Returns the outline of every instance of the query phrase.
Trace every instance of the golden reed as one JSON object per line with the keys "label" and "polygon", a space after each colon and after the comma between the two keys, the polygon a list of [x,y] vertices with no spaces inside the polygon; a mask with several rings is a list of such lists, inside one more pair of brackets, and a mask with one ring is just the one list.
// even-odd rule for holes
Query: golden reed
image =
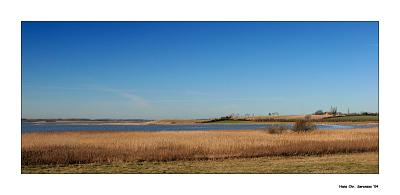
{"label": "golden reed", "polygon": [[320,130],[304,133],[296,133],[292,132],[279,134],[270,134],[264,131],[251,130],[245,131],[200,131],[168,132],[109,132],[95,131],[73,132],[39,133],[28,133],[22,134],[22,165],[70,164],[83,163],[104,163],[150,161],[197,160],[230,158],[274,156],[314,155],[325,154],[378,151],[378,128],[366,128],[364,129],[328,130]]}

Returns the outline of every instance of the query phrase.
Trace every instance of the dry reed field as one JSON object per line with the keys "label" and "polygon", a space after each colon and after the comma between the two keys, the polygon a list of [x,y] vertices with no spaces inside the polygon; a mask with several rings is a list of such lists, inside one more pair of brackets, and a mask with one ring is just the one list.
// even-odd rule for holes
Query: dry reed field
{"label": "dry reed field", "polygon": [[245,131],[193,131],[171,132],[107,132],[97,131],[42,133],[28,133],[22,134],[22,165],[44,165],[69,164],[136,162],[141,161],[159,161],[219,159],[276,156],[292,156],[311,155],[378,151],[378,128],[367,128],[363,129],[320,130],[304,133],[289,132],[280,134],[270,134],[264,131],[251,130]]}

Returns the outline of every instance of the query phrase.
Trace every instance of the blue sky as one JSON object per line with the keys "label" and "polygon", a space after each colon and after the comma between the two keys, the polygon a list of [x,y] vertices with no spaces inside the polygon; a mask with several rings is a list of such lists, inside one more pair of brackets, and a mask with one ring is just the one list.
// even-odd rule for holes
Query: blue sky
{"label": "blue sky", "polygon": [[378,22],[373,22],[22,22],[22,118],[143,118],[149,119],[172,118],[212,118],[232,113],[265,115],[272,111],[282,114],[301,114],[312,113],[319,109],[329,110],[330,106],[338,106],[338,111],[347,112],[347,107],[352,112],[367,111],[378,112]]}

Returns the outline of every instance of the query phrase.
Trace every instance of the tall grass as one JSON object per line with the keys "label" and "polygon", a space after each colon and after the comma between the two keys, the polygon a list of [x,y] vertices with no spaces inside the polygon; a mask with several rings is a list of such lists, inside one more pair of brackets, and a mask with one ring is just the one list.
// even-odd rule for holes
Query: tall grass
{"label": "tall grass", "polygon": [[367,128],[369,129],[335,130],[321,130],[304,133],[294,133],[270,134],[259,131],[203,131],[181,132],[71,132],[49,133],[27,133],[22,135],[22,165],[66,164],[89,163],[103,163],[149,161],[197,160],[248,157],[305,155],[378,151],[378,137],[377,128]]}

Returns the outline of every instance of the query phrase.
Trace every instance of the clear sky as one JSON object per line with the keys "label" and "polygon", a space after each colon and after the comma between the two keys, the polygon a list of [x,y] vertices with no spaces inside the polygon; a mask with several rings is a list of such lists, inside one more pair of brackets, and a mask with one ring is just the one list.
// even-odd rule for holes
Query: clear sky
{"label": "clear sky", "polygon": [[378,112],[378,22],[373,22],[22,22],[22,118],[140,118],[149,119],[172,118],[212,118],[232,113],[265,115],[272,111],[282,114],[305,114],[314,112],[319,109],[328,111],[331,105],[338,107],[338,111],[347,112],[348,107],[351,112],[369,111]]}

